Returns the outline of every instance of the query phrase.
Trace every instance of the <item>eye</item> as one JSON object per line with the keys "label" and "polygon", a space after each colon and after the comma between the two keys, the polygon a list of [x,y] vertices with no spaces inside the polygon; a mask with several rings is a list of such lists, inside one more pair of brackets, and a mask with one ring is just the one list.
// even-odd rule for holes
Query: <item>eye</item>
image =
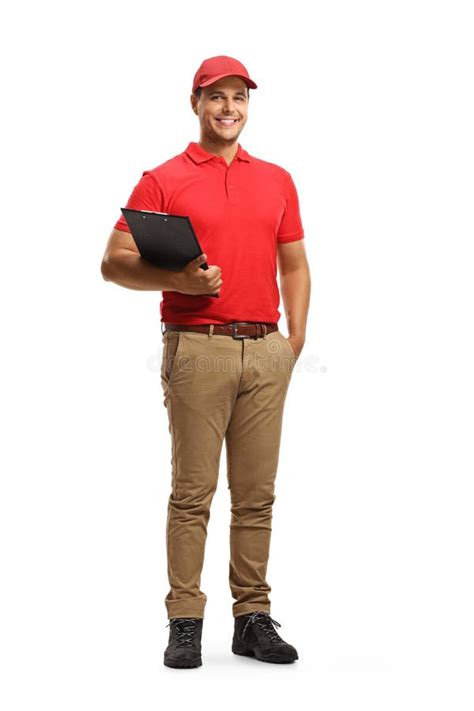
{"label": "eye", "polygon": [[[217,99],[221,98],[221,97],[217,95],[213,95],[212,97],[211,95],[211,100]],[[245,99],[244,98],[243,96],[238,96],[237,99],[241,101]]]}

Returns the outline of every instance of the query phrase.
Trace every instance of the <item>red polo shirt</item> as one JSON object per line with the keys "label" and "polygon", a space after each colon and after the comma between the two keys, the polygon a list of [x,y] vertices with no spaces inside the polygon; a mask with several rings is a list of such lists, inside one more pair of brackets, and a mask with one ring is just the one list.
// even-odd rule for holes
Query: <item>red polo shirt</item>
{"label": "red polo shirt", "polygon": [[[304,235],[297,192],[290,173],[278,165],[253,157],[238,144],[238,150],[230,165],[221,157],[208,152],[195,142],[190,142],[186,150],[151,170],[145,170],[129,197],[126,207],[189,216],[209,265],[217,265],[221,268],[223,283],[217,298],[200,295],[189,295],[173,291],[163,291],[160,306],[161,321],[182,324],[203,324],[241,321],[278,322],[280,297],[277,280],[277,244],[302,239]],[[130,232],[128,225],[122,215],[115,225],[116,229]]]}

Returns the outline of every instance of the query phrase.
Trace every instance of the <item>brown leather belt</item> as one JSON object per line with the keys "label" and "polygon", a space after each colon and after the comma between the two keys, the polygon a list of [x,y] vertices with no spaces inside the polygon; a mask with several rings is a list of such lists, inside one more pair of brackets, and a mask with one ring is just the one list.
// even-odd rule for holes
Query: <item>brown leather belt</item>
{"label": "brown leather belt", "polygon": [[265,322],[233,322],[225,324],[213,324],[191,325],[175,324],[166,322],[162,324],[162,333],[169,330],[191,331],[211,335],[224,335],[231,336],[235,339],[248,338],[257,338],[262,337],[267,334],[278,330],[278,324]]}

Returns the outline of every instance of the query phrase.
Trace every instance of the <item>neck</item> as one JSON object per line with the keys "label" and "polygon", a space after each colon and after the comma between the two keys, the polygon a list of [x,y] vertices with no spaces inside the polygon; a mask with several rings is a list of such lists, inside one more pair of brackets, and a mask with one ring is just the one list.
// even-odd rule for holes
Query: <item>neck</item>
{"label": "neck", "polygon": [[208,138],[201,136],[198,145],[208,152],[218,156],[222,156],[226,161],[230,165],[238,150],[238,140],[228,144],[224,144],[210,141]]}

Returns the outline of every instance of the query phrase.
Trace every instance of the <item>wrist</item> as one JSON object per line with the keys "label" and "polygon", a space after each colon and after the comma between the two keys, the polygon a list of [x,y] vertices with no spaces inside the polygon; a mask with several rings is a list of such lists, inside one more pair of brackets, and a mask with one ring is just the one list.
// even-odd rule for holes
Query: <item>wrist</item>
{"label": "wrist", "polygon": [[181,291],[183,278],[183,271],[170,271],[170,275],[169,284],[168,290],[173,291],[177,291],[177,292]]}
{"label": "wrist", "polygon": [[289,338],[294,341],[299,343],[304,344],[305,340],[305,333],[290,332],[289,334]]}

